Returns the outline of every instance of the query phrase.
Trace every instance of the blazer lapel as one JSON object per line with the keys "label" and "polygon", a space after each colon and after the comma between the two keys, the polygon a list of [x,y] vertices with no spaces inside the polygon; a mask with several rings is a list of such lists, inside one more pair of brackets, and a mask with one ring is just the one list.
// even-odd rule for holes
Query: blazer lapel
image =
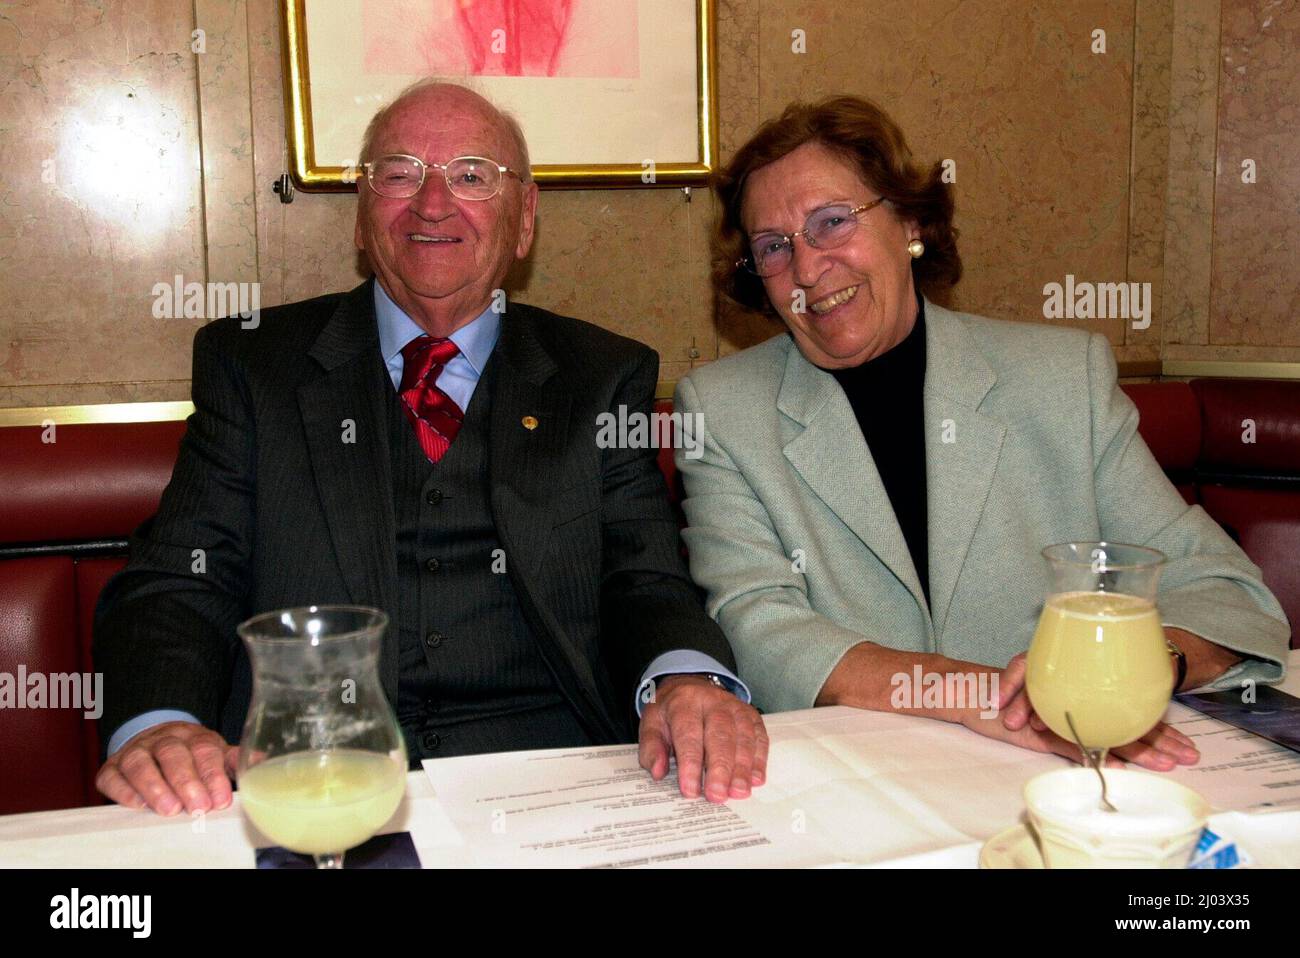
{"label": "blazer lapel", "polygon": [[[378,607],[388,613],[390,622],[384,637],[380,665],[381,681],[392,703],[397,701],[398,651],[396,536],[385,402],[390,383],[380,355],[371,280],[345,296],[308,353],[324,370],[323,376],[298,388],[298,398],[317,490],[345,582],[353,603]],[[350,437],[345,434],[349,421],[352,426]]]}
{"label": "blazer lapel", "polygon": [[807,362],[792,341],[788,348],[786,368],[777,401],[779,411],[805,428],[784,445],[783,453],[813,491],[893,574],[924,609],[926,603],[914,565],[877,468],[847,398],[832,375]]}
{"label": "blazer lapel", "polygon": [[942,632],[962,568],[989,495],[1006,432],[1006,426],[978,409],[997,377],[957,314],[925,301],[927,362],[924,407],[927,476],[929,574],[932,618],[937,634]]}

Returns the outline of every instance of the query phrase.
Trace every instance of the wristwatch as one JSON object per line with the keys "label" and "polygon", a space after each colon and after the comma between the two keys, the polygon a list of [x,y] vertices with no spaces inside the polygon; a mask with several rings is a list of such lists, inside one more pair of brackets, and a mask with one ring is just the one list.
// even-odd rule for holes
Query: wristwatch
{"label": "wristwatch", "polygon": [[1185,654],[1177,644],[1166,635],[1165,639],[1166,647],[1176,663],[1177,672],[1174,692],[1177,692],[1182,687],[1187,675],[1187,659]]}

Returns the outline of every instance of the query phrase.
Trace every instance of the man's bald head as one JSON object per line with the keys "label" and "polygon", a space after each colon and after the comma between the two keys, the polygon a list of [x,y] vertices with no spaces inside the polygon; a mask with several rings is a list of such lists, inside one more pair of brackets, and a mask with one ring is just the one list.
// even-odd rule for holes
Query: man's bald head
{"label": "man's bald head", "polygon": [[[374,118],[366,132],[364,162],[386,155],[413,156],[427,166],[421,183],[412,196],[380,196],[367,174],[359,186],[354,243],[365,252],[378,281],[396,305],[432,336],[447,336],[482,313],[502,284],[513,262],[526,256],[531,247],[538,189],[527,173],[527,152],[517,125],[478,93],[454,84],[424,81],[408,89]],[[481,157],[510,168],[515,175],[504,175],[496,194],[486,199],[468,199],[453,193],[443,165],[464,156]]]}
{"label": "man's bald head", "polygon": [[498,128],[502,139],[513,152],[512,156],[492,157],[518,171],[524,182],[531,182],[531,169],[528,148],[521,126],[513,116],[497,107],[482,95],[464,86],[431,78],[424,78],[408,86],[390,103],[376,113],[369,122],[363,135],[359,165],[373,159],[371,152],[376,135],[393,113],[409,105],[438,111],[453,107],[479,112],[485,120]]}

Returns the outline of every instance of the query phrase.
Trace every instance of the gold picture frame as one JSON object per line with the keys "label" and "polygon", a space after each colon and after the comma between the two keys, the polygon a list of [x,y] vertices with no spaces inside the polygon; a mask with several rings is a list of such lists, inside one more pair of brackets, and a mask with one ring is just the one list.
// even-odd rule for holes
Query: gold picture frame
{"label": "gold picture frame", "polygon": [[[656,159],[651,170],[643,163],[534,163],[533,176],[541,189],[570,189],[653,188],[705,185],[714,170],[718,153],[716,38],[715,0],[695,0],[695,90],[696,157]],[[318,162],[314,128],[306,6],[314,0],[282,0],[285,100],[291,177],[298,189],[308,192],[346,192],[356,190],[354,165],[323,165]],[[528,128],[531,118],[520,114],[519,118]]]}

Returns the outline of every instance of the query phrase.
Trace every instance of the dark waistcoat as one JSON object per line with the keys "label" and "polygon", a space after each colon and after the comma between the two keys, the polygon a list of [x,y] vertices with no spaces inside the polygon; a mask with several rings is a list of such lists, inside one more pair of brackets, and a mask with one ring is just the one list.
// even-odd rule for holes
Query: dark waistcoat
{"label": "dark waistcoat", "polygon": [[492,516],[488,484],[487,435],[495,363],[490,361],[476,388],[457,436],[439,462],[432,465],[423,453],[395,391],[389,391],[388,418],[396,526],[399,599],[399,694],[395,706],[412,761],[482,752],[586,745],[592,743],[555,681],[520,608]]}

